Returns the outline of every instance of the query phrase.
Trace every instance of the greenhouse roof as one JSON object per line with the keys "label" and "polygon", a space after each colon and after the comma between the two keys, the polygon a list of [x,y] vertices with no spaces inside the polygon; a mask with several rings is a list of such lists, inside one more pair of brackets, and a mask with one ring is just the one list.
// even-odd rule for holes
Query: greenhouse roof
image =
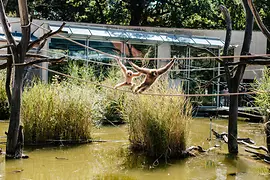
{"label": "greenhouse roof", "polygon": [[[155,44],[169,43],[176,45],[190,45],[202,47],[218,48],[222,48],[225,42],[218,38],[209,37],[193,36],[183,35],[164,33],[153,32],[121,29],[106,28],[102,27],[84,26],[66,25],[62,30],[63,33],[65,33],[70,37],[85,38],[97,40],[125,41],[132,42]],[[61,26],[59,25],[50,24],[50,29],[55,31]]]}

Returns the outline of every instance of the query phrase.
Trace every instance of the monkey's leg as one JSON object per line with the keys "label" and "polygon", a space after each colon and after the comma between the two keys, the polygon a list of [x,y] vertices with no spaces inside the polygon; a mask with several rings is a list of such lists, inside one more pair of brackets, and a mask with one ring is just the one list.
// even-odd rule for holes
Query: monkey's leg
{"label": "monkey's leg", "polygon": [[140,93],[148,88],[148,85],[147,85],[143,83],[141,84],[135,88],[134,92],[136,93]]}
{"label": "monkey's leg", "polygon": [[114,89],[116,89],[120,87],[128,85],[126,82],[121,82],[123,83],[120,83],[115,86],[114,85]]}
{"label": "monkey's leg", "polygon": [[142,86],[142,84],[138,86],[134,89],[133,93],[134,92],[137,93]]}
{"label": "monkey's leg", "polygon": [[149,88],[146,84],[145,86],[142,86],[139,90],[138,88],[137,93],[141,93]]}
{"label": "monkey's leg", "polygon": [[136,84],[134,83],[132,83],[131,86],[131,91],[133,91]]}

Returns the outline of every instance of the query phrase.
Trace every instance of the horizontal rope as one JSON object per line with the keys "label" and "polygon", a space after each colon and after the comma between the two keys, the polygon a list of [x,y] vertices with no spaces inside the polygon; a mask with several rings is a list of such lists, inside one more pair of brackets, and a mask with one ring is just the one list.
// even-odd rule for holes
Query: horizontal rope
{"label": "horizontal rope", "polygon": [[[44,51],[46,52],[63,56],[67,57],[71,59],[78,60],[83,60],[89,62],[103,65],[110,66],[118,67],[120,65],[115,64],[107,63],[102,62],[89,59],[87,59],[80,57],[74,56],[70,56],[60,52],[55,52],[51,50],[40,49],[42,50],[40,51]],[[186,69],[174,69],[168,71],[173,72],[182,72],[195,71],[199,71],[216,70],[222,70],[225,68],[221,66],[221,67],[206,68],[202,68],[195,66],[184,65]],[[265,69],[261,69],[262,68],[258,69],[247,69],[244,71],[262,71]],[[190,67],[192,68],[188,69],[186,68]]]}
{"label": "horizontal rope", "polygon": [[84,82],[92,84],[114,90],[130,93],[136,95],[143,95],[156,96],[160,96],[177,97],[205,97],[222,96],[230,96],[241,95],[245,95],[249,94],[249,95],[253,94],[264,93],[269,93],[270,91],[261,91],[247,92],[235,93],[217,94],[167,94],[153,93],[149,93],[135,94],[131,91],[120,89],[116,89],[113,87],[106,85],[89,81],[81,79],[81,78],[74,77],[67,74],[66,74],[53,70],[37,65],[32,65],[35,67],[49,71],[59,75],[74,79]]}
{"label": "horizontal rope", "polygon": [[186,57],[176,58],[178,57],[174,58],[175,57],[171,58],[135,58],[137,57],[132,58],[122,57],[122,59],[131,60],[174,60],[172,59],[179,60],[198,60],[215,59],[224,59],[241,58],[248,58],[265,57],[270,57],[270,54],[258,54],[254,55],[244,55],[228,56],[223,56],[209,57],[211,56],[203,57]]}

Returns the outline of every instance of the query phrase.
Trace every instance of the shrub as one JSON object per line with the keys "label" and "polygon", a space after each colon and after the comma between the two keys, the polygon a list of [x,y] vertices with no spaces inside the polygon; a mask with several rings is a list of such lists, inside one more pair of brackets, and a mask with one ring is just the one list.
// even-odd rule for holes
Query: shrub
{"label": "shrub", "polygon": [[[100,96],[100,100],[98,103],[99,109],[99,113],[97,117],[95,118],[97,123],[100,124],[106,124],[111,125],[111,123],[118,124],[124,123],[124,116],[123,112],[124,108],[124,103],[126,99],[126,93],[119,91],[114,90],[105,88],[100,88],[99,92]],[[111,69],[109,73],[108,72],[108,77],[101,83],[113,87],[118,83],[118,79],[121,79],[122,74],[119,70]],[[128,87],[121,87],[124,88],[130,88]]]}
{"label": "shrub", "polygon": [[72,142],[84,141],[91,138],[91,115],[92,103],[91,96],[92,92],[84,86],[80,86],[63,82],[61,83],[53,83],[52,85],[48,85],[40,83],[36,83],[32,88],[27,88],[23,94],[22,117],[24,127],[26,144],[34,144],[45,143],[52,140],[66,140]]}
{"label": "shrub", "polygon": [[[260,110],[264,115],[268,116],[269,113],[266,111],[270,109],[270,93],[268,92],[264,92],[266,93],[260,93],[256,94],[255,99],[255,104],[260,107]],[[269,91],[270,87],[270,70],[265,68],[263,72],[263,75],[261,79],[260,80],[256,80],[254,85],[253,87],[254,91]]]}
{"label": "shrub", "polygon": [[[162,156],[166,158],[171,157],[179,157],[182,155],[182,151],[186,149],[186,143],[188,136],[187,130],[189,122],[191,118],[191,106],[188,100],[183,97],[154,96],[138,95],[130,95],[125,106],[125,116],[129,124],[129,138],[132,150],[142,152],[148,156],[157,158]],[[181,93],[183,92],[181,90],[167,89],[167,84],[164,85],[160,84],[152,91],[163,94],[172,93],[170,94]]]}
{"label": "shrub", "polygon": [[9,109],[8,100],[6,95],[5,84],[5,75],[4,71],[1,71],[0,74],[0,119],[5,120],[3,119],[8,119],[9,115]]}

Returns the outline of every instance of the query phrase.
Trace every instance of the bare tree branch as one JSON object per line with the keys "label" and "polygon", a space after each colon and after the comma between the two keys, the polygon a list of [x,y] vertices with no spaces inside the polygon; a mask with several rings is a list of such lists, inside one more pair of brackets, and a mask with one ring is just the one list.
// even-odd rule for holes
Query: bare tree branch
{"label": "bare tree branch", "polygon": [[6,60],[10,57],[12,57],[12,55],[10,54],[0,54],[0,60]]}
{"label": "bare tree branch", "polygon": [[45,39],[45,41],[44,39],[40,45],[39,45],[37,49],[37,53],[39,53],[42,48],[43,48],[47,41],[47,39]]}
{"label": "bare tree branch", "polygon": [[[227,56],[228,54],[229,47],[231,40],[232,24],[230,14],[227,8],[226,7],[221,5],[220,7],[219,7],[225,19],[226,25],[226,34],[225,43],[223,48],[223,52],[222,56]],[[224,59],[224,68],[227,81],[229,87],[230,85],[230,80],[232,77],[232,75],[230,71],[227,63],[228,63],[229,59]]]}
{"label": "bare tree branch", "polygon": [[62,57],[60,58],[56,58],[58,59],[52,58],[47,58],[35,60],[23,63],[14,64],[14,66],[27,66],[40,63],[47,62],[54,63],[58,63],[62,62],[65,58],[66,57]]}
{"label": "bare tree branch", "polygon": [[[8,98],[9,105],[11,105],[11,99],[12,97],[10,85],[11,81],[12,69],[12,57],[9,57],[7,61],[7,65],[6,78],[5,89],[6,87],[6,94]],[[11,53],[10,47],[9,49],[8,47],[7,53]]]}
{"label": "bare tree branch", "polygon": [[8,3],[8,0],[3,0],[3,4],[5,8],[6,7]]}
{"label": "bare tree branch", "polygon": [[58,30],[54,32],[50,31],[47,33],[46,33],[38,39],[29,44],[28,49],[27,47],[27,51],[31,49],[37,44],[38,44],[42,41],[43,41],[52,36],[62,31],[62,29],[65,25],[66,24],[64,21],[63,23],[59,28]]}
{"label": "bare tree branch", "polygon": [[270,33],[267,28],[262,21],[258,12],[254,6],[253,2],[251,1],[253,0],[246,0],[248,1],[248,5],[252,13],[255,18],[255,20],[258,26],[262,32],[267,38],[270,42]]}
{"label": "bare tree branch", "polygon": [[4,10],[4,6],[2,0],[0,2],[0,21],[2,25],[3,30],[8,43],[9,44],[14,46],[10,47],[12,48],[12,52],[14,52],[15,54],[16,50],[16,42],[11,33],[9,29],[9,27],[7,23],[7,20],[6,15]]}
{"label": "bare tree branch", "polygon": [[[21,29],[22,33],[22,37],[20,42],[19,45],[21,49],[20,52],[20,57],[19,59],[20,63],[24,62],[26,53],[28,50],[28,45],[30,41],[30,30],[31,24],[29,19],[28,8],[27,1],[25,0],[19,0],[18,3],[20,11],[19,10],[20,15]],[[15,63],[17,63],[16,61]]]}
{"label": "bare tree branch", "polygon": [[2,64],[0,66],[0,71],[2,69],[6,69],[7,67],[7,63]]}
{"label": "bare tree branch", "polygon": [[[248,0],[243,0],[243,5],[245,9],[246,13],[246,23],[244,39],[243,44],[241,51],[241,55],[245,55],[249,53],[250,49],[250,45],[252,40],[252,34],[254,22],[254,17],[248,5]],[[241,64],[237,66],[239,67],[238,68],[234,76],[234,82],[240,84],[241,81],[244,74],[245,68],[246,68],[246,64]],[[240,61],[244,61],[247,59],[243,58],[240,58]]]}
{"label": "bare tree branch", "polygon": [[6,45],[0,46],[0,49],[3,49],[6,48],[13,46],[8,44]]}
{"label": "bare tree branch", "polygon": [[47,58],[47,59],[51,57],[48,56],[39,54],[30,53],[27,53],[26,56],[28,58],[40,58],[38,59],[44,58],[42,59]]}
{"label": "bare tree branch", "polygon": [[262,150],[266,152],[267,153],[269,153],[266,147],[262,146],[258,146],[252,145],[248,143],[241,140],[242,141],[238,141],[239,144],[242,144],[249,148],[258,150]]}

